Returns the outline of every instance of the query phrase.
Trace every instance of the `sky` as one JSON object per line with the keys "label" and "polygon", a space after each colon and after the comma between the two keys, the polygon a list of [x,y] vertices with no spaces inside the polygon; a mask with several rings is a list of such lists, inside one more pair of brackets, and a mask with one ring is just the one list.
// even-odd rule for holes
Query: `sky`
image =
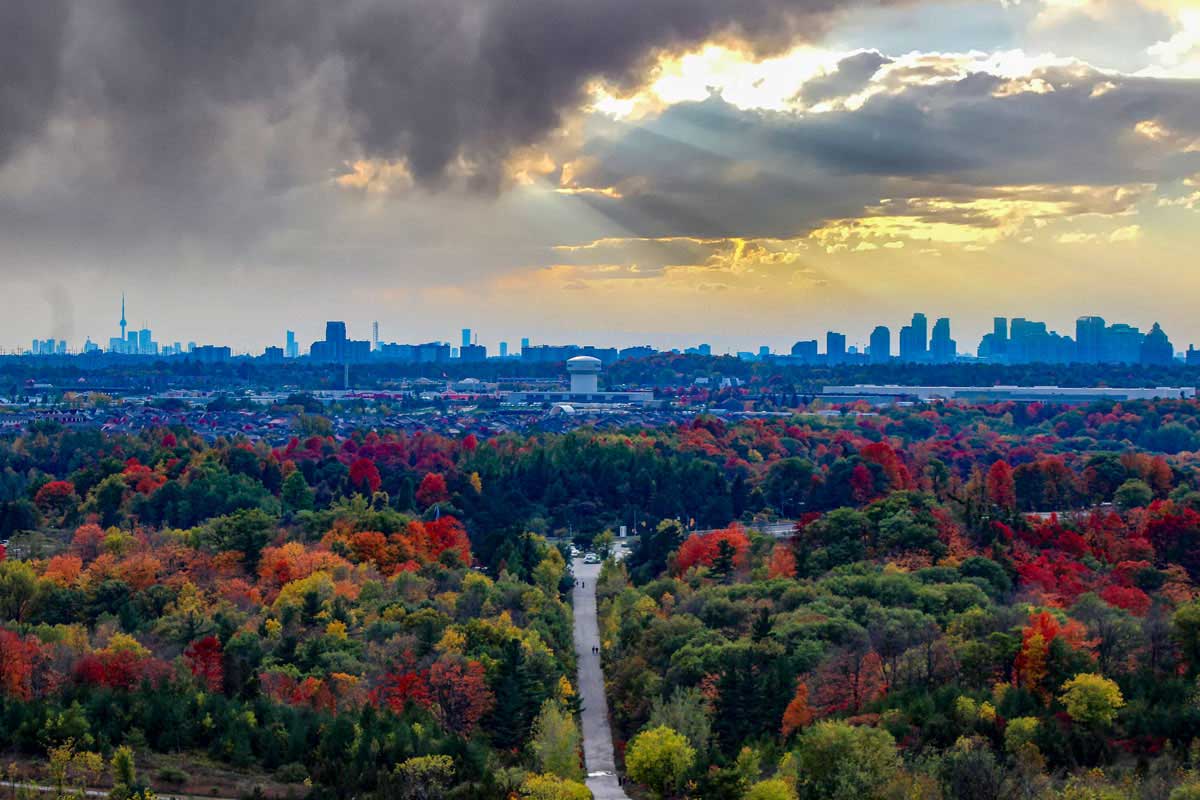
{"label": "sky", "polygon": [[778,351],[834,328],[863,345],[877,323],[897,329],[916,311],[951,318],[960,349],[973,352],[995,315],[1043,320],[1068,335],[1081,314],[1164,328],[1180,351],[1200,335],[1200,0],[385,0],[212,2],[197,0],[13,0],[0,4],[0,268],[6,299],[0,319],[0,347],[28,347],[32,337],[102,342],[116,334],[122,291],[131,327],[150,326],[157,340],[228,344],[245,353],[280,344],[289,328],[306,344],[321,337],[326,319],[344,319],[353,338],[368,338],[374,320],[385,342],[454,341],[469,326],[493,353],[499,340],[683,347],[707,341],[718,352],[770,346]]}

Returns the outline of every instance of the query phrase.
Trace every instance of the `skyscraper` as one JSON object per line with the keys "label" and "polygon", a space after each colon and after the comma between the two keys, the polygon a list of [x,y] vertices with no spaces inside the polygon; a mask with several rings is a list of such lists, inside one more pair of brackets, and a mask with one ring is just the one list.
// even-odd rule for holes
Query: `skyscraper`
{"label": "skyscraper", "polygon": [[831,364],[838,364],[845,361],[846,349],[846,336],[840,333],[829,331],[826,335],[826,354],[827,362]]}
{"label": "skyscraper", "polygon": [[935,322],[929,348],[930,360],[936,363],[950,363],[956,358],[956,343],[951,337],[949,318],[942,317]]}
{"label": "skyscraper", "polygon": [[522,354],[530,348],[530,339],[527,337],[523,337],[521,340],[521,348]]}
{"label": "skyscraper", "polygon": [[379,351],[379,324],[377,320],[372,323],[372,351]]}
{"label": "skyscraper", "polygon": [[123,342],[126,338],[126,332],[127,324],[125,310],[125,296],[122,292],[121,301],[121,316],[119,326],[120,324],[121,338]]}
{"label": "skyscraper", "polygon": [[504,341],[499,343],[499,354],[502,359],[508,356],[508,343]]}
{"label": "skyscraper", "polygon": [[1076,320],[1076,359],[1082,363],[1097,363],[1102,360],[1106,327],[1106,323],[1103,318],[1096,316],[1085,316]]}
{"label": "skyscraper", "polygon": [[873,331],[870,337],[870,362],[874,364],[884,364],[889,362],[891,358],[891,340],[890,329],[885,326],[877,326]]}
{"label": "skyscraper", "polygon": [[295,332],[291,330],[286,330],[285,358],[293,359],[298,357],[298,344],[296,338]]}
{"label": "skyscraper", "polygon": [[1141,344],[1140,361],[1144,364],[1163,366],[1171,364],[1174,359],[1174,351],[1173,346],[1165,333],[1156,321],[1150,332],[1146,334],[1145,338]]}
{"label": "skyscraper", "polygon": [[922,313],[914,313],[910,325],[902,327],[899,338],[899,355],[902,361],[915,362],[925,360],[928,352],[928,329],[926,316]]}
{"label": "skyscraper", "polygon": [[472,332],[470,328],[463,328],[461,332],[461,347],[467,347],[471,345],[472,341]]}

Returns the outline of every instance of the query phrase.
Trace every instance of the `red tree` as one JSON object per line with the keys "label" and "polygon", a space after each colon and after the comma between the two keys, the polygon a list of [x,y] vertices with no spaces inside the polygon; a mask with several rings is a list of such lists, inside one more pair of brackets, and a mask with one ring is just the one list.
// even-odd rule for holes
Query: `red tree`
{"label": "red tree", "polygon": [[768,577],[772,579],[777,578],[795,578],[797,571],[796,558],[790,546],[783,544],[777,544],[773,549],[768,569]]}
{"label": "red tree", "polygon": [[0,629],[0,694],[26,701],[32,698],[32,683],[35,667],[43,654],[40,644],[33,638],[23,638],[7,630]]}
{"label": "red tree", "polygon": [[439,660],[433,664],[429,671],[429,684],[435,715],[444,728],[464,738],[468,738],[482,718],[494,706],[494,697],[487,687],[483,665],[479,661]]}
{"label": "red tree", "polygon": [[42,486],[36,494],[34,502],[43,513],[62,516],[75,507],[78,501],[73,483],[66,481],[52,481]]}
{"label": "red tree", "polygon": [[215,693],[223,690],[223,655],[221,643],[216,637],[210,635],[194,642],[185,650],[184,655],[188,661],[192,674],[200,680],[210,691]]}
{"label": "red tree", "polygon": [[740,526],[735,525],[725,529],[705,534],[693,534],[681,544],[676,556],[676,568],[678,573],[682,573],[696,565],[711,567],[719,553],[721,542],[727,542],[734,550],[734,567],[743,566],[749,547],[749,539]]}
{"label": "red tree", "polygon": [[367,494],[374,494],[381,487],[381,477],[379,471],[374,462],[366,458],[359,458],[352,463],[349,474],[351,486]]}
{"label": "red tree", "polygon": [[990,502],[994,505],[1007,510],[1015,509],[1016,502],[1015,485],[1011,466],[1005,461],[1001,460],[994,463],[988,471],[986,482],[987,495]]}
{"label": "red tree", "polygon": [[446,502],[449,498],[447,486],[445,479],[440,473],[428,473],[423,478],[416,492],[415,497],[420,506],[428,507],[438,503]]}

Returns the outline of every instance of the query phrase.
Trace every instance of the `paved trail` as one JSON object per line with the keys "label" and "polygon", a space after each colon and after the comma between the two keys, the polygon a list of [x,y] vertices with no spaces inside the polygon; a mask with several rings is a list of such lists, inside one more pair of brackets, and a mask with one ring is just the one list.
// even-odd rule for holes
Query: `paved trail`
{"label": "paved trail", "polygon": [[581,558],[573,561],[574,577],[585,585],[576,584],[573,594],[574,610],[574,639],[578,665],[577,682],[582,701],[582,722],[585,762],[588,775],[586,783],[596,800],[630,800],[617,781],[611,729],[609,722],[603,675],[599,654],[591,652],[593,647],[599,647],[595,587],[600,571],[600,564],[584,564]]}

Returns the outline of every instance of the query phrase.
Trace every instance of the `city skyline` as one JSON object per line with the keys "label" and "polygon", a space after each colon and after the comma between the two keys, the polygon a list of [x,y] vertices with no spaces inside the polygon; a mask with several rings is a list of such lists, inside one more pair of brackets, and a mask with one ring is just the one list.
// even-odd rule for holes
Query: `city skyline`
{"label": "city skyline", "polygon": [[285,330],[283,344],[267,344],[261,351],[241,350],[222,343],[158,342],[149,327],[127,332],[126,295],[120,294],[119,336],[109,338],[107,348],[89,338],[78,348],[63,340],[33,338],[31,348],[0,351],[0,355],[74,355],[104,352],[113,354],[162,357],[193,355],[202,360],[219,361],[241,356],[258,357],[277,362],[304,357],[323,363],[361,363],[373,359],[479,362],[489,358],[520,358],[535,354],[539,361],[564,360],[573,354],[628,353],[635,357],[656,352],[676,352],[705,355],[734,355],[740,358],[789,357],[802,363],[949,363],[963,359],[1013,363],[1124,363],[1169,364],[1177,360],[1200,364],[1200,352],[1189,344],[1186,351],[1174,343],[1156,320],[1144,333],[1139,326],[1090,314],[1076,317],[1073,330],[1063,333],[1041,321],[1018,317],[993,316],[991,328],[974,348],[955,338],[952,319],[938,316],[930,327],[928,314],[917,312],[894,332],[890,325],[876,324],[863,345],[842,330],[826,330],[820,338],[797,338],[789,348],[763,344],[747,350],[719,350],[707,341],[672,347],[643,342],[634,345],[610,342],[534,342],[530,337],[521,337],[517,348],[510,348],[510,339],[498,339],[493,347],[479,341],[479,331],[468,327],[458,328],[459,342],[437,338],[402,341],[381,336],[380,321],[370,322],[370,339],[355,339],[354,330],[343,320],[324,322],[324,337],[303,348],[294,329]]}
{"label": "city skyline", "polygon": [[[325,318],[454,341],[452,319],[507,339],[626,341],[678,347],[705,337],[719,350],[754,346],[739,335],[753,319],[755,336],[783,348],[801,320],[816,333],[840,324],[863,342],[877,319],[897,326],[913,307],[955,320],[961,342],[978,339],[996,313],[1044,320],[1062,332],[1073,323],[1075,305],[1101,316],[1162,323],[1181,343],[1200,342],[1200,326],[1185,299],[1200,293],[1200,274],[1190,267],[1200,242],[1200,17],[1195,0],[927,0],[903,4],[720,0],[680,12],[652,5],[530,4],[524,13],[454,0],[434,6],[367,2],[304,10],[268,0],[249,18],[184,1],[151,15],[128,0],[5,4],[0,23],[0,262],[10,306],[0,323],[0,341],[13,345],[31,338],[108,341],[112,316],[106,298],[122,286],[138,299],[130,325],[154,320],[164,339],[228,340],[237,349],[258,350],[303,318],[300,341],[314,341]],[[447,31],[444,48],[422,60],[419,47],[394,46],[434,21]]]}

